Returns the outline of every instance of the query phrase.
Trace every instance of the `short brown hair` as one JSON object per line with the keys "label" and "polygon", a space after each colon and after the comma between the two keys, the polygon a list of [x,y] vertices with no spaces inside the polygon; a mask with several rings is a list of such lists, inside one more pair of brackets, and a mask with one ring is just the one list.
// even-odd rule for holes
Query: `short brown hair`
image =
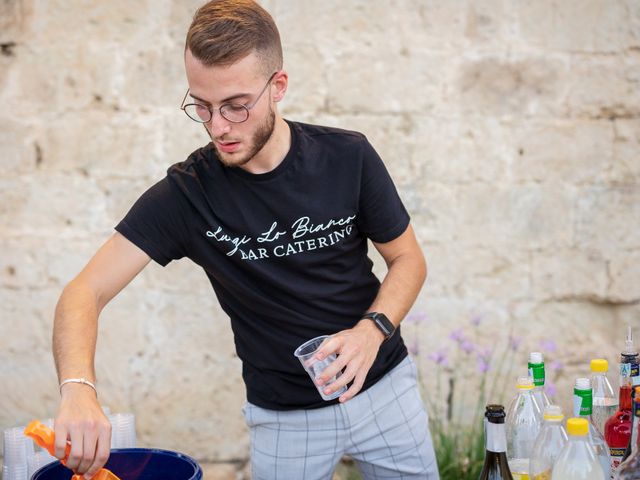
{"label": "short brown hair", "polygon": [[271,15],[253,0],[211,0],[197,10],[187,34],[185,50],[190,50],[194,57],[207,66],[221,65],[227,67],[255,51],[261,58],[266,76],[282,68],[283,58],[279,32]]}

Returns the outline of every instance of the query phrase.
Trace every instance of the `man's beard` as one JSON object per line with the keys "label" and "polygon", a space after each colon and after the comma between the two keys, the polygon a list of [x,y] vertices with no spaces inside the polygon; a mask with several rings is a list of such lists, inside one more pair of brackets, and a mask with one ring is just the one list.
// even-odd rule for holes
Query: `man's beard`
{"label": "man's beard", "polygon": [[238,167],[246,164],[254,158],[266,144],[272,136],[275,126],[275,114],[270,106],[268,115],[264,122],[260,125],[252,136],[251,140],[250,149],[243,157],[234,157],[235,154],[222,152],[219,150],[215,141],[213,142],[216,149],[217,155],[221,162],[228,167]]}

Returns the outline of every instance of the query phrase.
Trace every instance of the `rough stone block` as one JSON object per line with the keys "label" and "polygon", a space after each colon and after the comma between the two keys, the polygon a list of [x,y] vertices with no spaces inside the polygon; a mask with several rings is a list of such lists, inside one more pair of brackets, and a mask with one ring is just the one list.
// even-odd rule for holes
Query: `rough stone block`
{"label": "rough stone block", "polygon": [[491,244],[504,247],[516,243],[525,248],[568,245],[571,240],[572,232],[571,224],[572,214],[573,188],[556,182],[545,184],[516,184],[507,189],[503,188],[499,185],[479,184],[462,185],[456,190],[457,206],[456,224],[464,226],[456,238],[461,246]]}
{"label": "rough stone block", "polygon": [[637,18],[638,4],[632,0],[565,0],[561,2],[550,0],[532,2],[515,2],[521,41],[549,50],[563,50],[575,52],[619,52],[629,48],[640,46],[640,34],[637,28]]}
{"label": "rough stone block", "polygon": [[569,66],[566,56],[543,54],[536,55],[526,54],[514,55],[504,55],[488,55],[475,58],[464,57],[459,69],[455,86],[458,95],[453,96],[453,100],[459,102],[459,110],[464,114],[509,117],[561,115],[565,112],[562,103],[565,91],[565,79]]}
{"label": "rough stone block", "polygon": [[619,250],[637,247],[640,242],[640,232],[634,219],[640,218],[640,189],[635,185],[600,185],[580,187],[576,192],[573,209],[574,213],[573,241],[579,248],[591,248],[599,250],[606,255]]}
{"label": "rough stone block", "polygon": [[607,296],[610,301],[614,303],[640,303],[640,292],[637,287],[640,283],[640,250],[627,251],[623,250],[615,253],[609,264],[609,281]]}
{"label": "rough stone block", "polygon": [[638,158],[638,152],[640,152],[640,119],[617,119],[613,122],[614,126],[615,136],[613,146],[613,164],[609,178],[611,182],[620,183],[629,183],[636,184],[640,183],[640,162]]}
{"label": "rough stone block", "polygon": [[640,116],[640,53],[633,50],[624,55],[609,55],[603,56],[577,55],[573,56],[571,62],[570,73],[566,81],[567,92],[566,101],[569,116],[574,117],[602,118],[606,119],[627,118]]}
{"label": "rough stone block", "polygon": [[533,252],[531,256],[531,278],[535,298],[545,301],[552,300],[584,300],[601,301],[607,297],[607,288],[609,280],[607,273],[607,259],[597,250],[578,250],[570,248],[558,248]]}
{"label": "rough stone block", "polygon": [[614,130],[610,120],[588,121],[563,121],[543,121],[523,122],[515,126],[515,143],[510,168],[514,181],[562,181],[572,184],[597,183],[607,176],[612,166]]}

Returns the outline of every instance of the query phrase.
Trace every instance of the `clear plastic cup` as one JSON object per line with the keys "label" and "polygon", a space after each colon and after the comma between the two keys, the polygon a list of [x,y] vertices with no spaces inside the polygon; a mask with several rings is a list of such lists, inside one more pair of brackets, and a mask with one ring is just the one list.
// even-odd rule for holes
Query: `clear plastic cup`
{"label": "clear plastic cup", "polygon": [[36,471],[45,466],[58,460],[57,458],[51,455],[47,451],[43,450],[37,452],[33,455],[28,458],[28,478],[31,478]]}
{"label": "clear plastic cup", "polygon": [[14,466],[3,465],[3,473],[2,480],[28,480],[28,472],[27,465],[26,463],[23,465],[12,465]]}
{"label": "clear plastic cup", "polygon": [[26,469],[28,456],[32,455],[34,450],[32,441],[23,434],[24,427],[14,427],[4,431],[3,458],[4,465],[11,467],[23,467]]}
{"label": "clear plastic cup", "polygon": [[135,417],[134,413],[116,413],[110,415],[108,417],[112,426],[111,443],[111,448],[136,448],[136,442]]}
{"label": "clear plastic cup", "polygon": [[316,360],[314,356],[326,339],[330,338],[329,334],[314,338],[302,344],[295,350],[294,354],[299,360],[306,371],[312,380],[323,400],[328,401],[336,398],[343,394],[347,390],[346,386],[328,396],[323,392],[324,388],[330,385],[342,375],[342,372],[339,372],[332,378],[322,386],[317,385],[317,379],[324,370],[337,358],[336,354],[329,355],[324,360]]}

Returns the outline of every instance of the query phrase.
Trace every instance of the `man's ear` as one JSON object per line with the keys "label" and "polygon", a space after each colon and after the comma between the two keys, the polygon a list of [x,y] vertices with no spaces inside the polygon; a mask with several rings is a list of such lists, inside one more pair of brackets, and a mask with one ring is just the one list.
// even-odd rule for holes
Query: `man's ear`
{"label": "man's ear", "polygon": [[276,88],[272,96],[273,100],[277,102],[281,101],[285,96],[288,85],[288,73],[284,70],[279,71],[274,78],[273,83]]}

